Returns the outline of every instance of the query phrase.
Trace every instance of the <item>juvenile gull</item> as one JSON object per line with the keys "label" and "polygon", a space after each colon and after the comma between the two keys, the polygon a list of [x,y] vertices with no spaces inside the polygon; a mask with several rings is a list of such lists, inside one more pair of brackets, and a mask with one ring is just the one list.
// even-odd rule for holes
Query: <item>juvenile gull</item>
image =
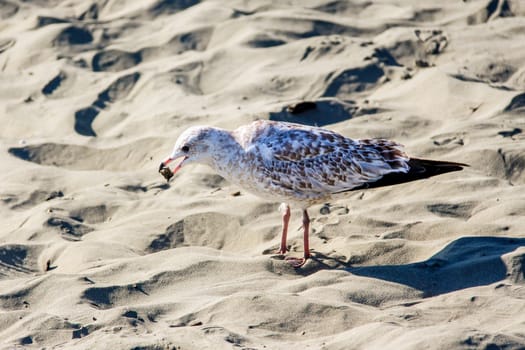
{"label": "juvenile gull", "polygon": [[[232,131],[206,126],[197,126],[189,128],[180,135],[170,156],[161,163],[159,171],[168,179],[183,166],[192,163],[207,164],[227,180],[256,195],[270,200],[283,202],[279,208],[282,214],[282,233],[279,254],[285,254],[287,250],[287,234],[290,217],[290,204],[302,208],[303,218],[304,258],[286,258],[294,267],[301,267],[310,256],[309,243],[309,219],[307,208],[314,204],[325,203],[356,190],[392,185],[425,178],[449,172],[461,170],[466,164],[411,158],[405,154],[400,144],[384,139],[371,139],[353,140],[330,130],[296,124],[259,120]],[[181,159],[171,173],[167,167],[171,161]]]}

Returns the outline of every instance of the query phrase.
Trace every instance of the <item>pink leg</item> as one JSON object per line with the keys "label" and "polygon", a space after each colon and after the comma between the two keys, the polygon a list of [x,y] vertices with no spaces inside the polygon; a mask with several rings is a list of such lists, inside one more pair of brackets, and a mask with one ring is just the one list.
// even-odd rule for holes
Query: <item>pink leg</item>
{"label": "pink leg", "polygon": [[309,231],[310,219],[308,213],[306,209],[304,209],[303,212],[303,230],[304,250],[304,256],[305,260],[309,258],[310,257],[309,242]]}
{"label": "pink leg", "polygon": [[281,239],[280,250],[276,253],[281,254],[286,254],[287,250],[287,234],[289,222],[291,214],[290,213],[290,208],[288,204],[283,203],[279,208],[282,214],[282,223],[283,221],[282,230],[282,234]]}
{"label": "pink leg", "polygon": [[303,229],[304,251],[304,257],[302,258],[297,258],[289,257],[285,259],[293,266],[293,267],[298,268],[304,265],[306,261],[310,256],[309,243],[309,229],[310,219],[309,217],[306,209],[304,209],[303,212]]}

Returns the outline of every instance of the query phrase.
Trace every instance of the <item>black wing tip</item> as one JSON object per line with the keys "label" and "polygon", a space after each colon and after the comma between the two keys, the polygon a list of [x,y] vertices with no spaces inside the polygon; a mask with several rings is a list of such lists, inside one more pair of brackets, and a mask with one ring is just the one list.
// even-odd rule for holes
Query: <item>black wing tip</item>
{"label": "black wing tip", "polygon": [[415,158],[410,158],[407,164],[411,167],[423,167],[429,170],[433,169],[436,170],[442,169],[445,172],[462,170],[465,167],[470,167],[470,165],[464,163],[445,161],[434,160]]}
{"label": "black wing tip", "polygon": [[359,190],[373,188],[390,186],[424,179],[451,172],[460,171],[465,167],[469,167],[468,164],[453,162],[431,160],[414,158],[410,158],[408,162],[410,168],[408,172],[396,172],[387,174],[376,181],[366,183],[343,192]]}

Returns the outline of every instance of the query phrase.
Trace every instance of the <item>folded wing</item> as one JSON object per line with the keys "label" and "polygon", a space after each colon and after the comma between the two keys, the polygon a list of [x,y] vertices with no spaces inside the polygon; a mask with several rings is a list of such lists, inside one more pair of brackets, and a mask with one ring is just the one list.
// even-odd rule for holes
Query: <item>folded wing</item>
{"label": "folded wing", "polygon": [[269,127],[265,127],[263,132],[252,138],[247,146],[247,151],[256,154],[262,158],[267,167],[266,176],[271,178],[274,184],[290,189],[299,189],[304,192],[319,193],[337,193],[351,190],[369,183],[377,181],[389,173],[407,173],[410,168],[408,163],[409,159],[403,151],[402,146],[394,142],[381,139],[353,140],[328,130],[294,124],[282,123],[272,123]]}

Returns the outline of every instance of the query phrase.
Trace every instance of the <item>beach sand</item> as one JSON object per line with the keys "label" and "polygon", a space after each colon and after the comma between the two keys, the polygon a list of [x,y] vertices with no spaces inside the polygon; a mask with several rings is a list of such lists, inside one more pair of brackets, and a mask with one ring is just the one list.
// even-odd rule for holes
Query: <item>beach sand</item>
{"label": "beach sand", "polygon": [[[521,0],[452,0],[436,3],[411,0],[357,1],[322,0],[302,1],[96,0],[0,0],[0,348],[82,349],[525,349],[525,44],[525,6]],[[204,166],[186,166],[167,184],[157,171],[160,161],[168,156],[178,135],[189,126],[203,124],[232,129],[257,119],[289,121],[326,127],[352,138],[384,137],[405,144],[407,153],[415,157],[468,163],[466,170],[392,187],[356,192],[339,201],[310,208],[313,257],[303,268],[295,269],[271,252],[278,250],[281,220],[277,203],[266,202],[229,183]],[[293,207],[289,239],[292,256],[302,256],[301,212]]]}

